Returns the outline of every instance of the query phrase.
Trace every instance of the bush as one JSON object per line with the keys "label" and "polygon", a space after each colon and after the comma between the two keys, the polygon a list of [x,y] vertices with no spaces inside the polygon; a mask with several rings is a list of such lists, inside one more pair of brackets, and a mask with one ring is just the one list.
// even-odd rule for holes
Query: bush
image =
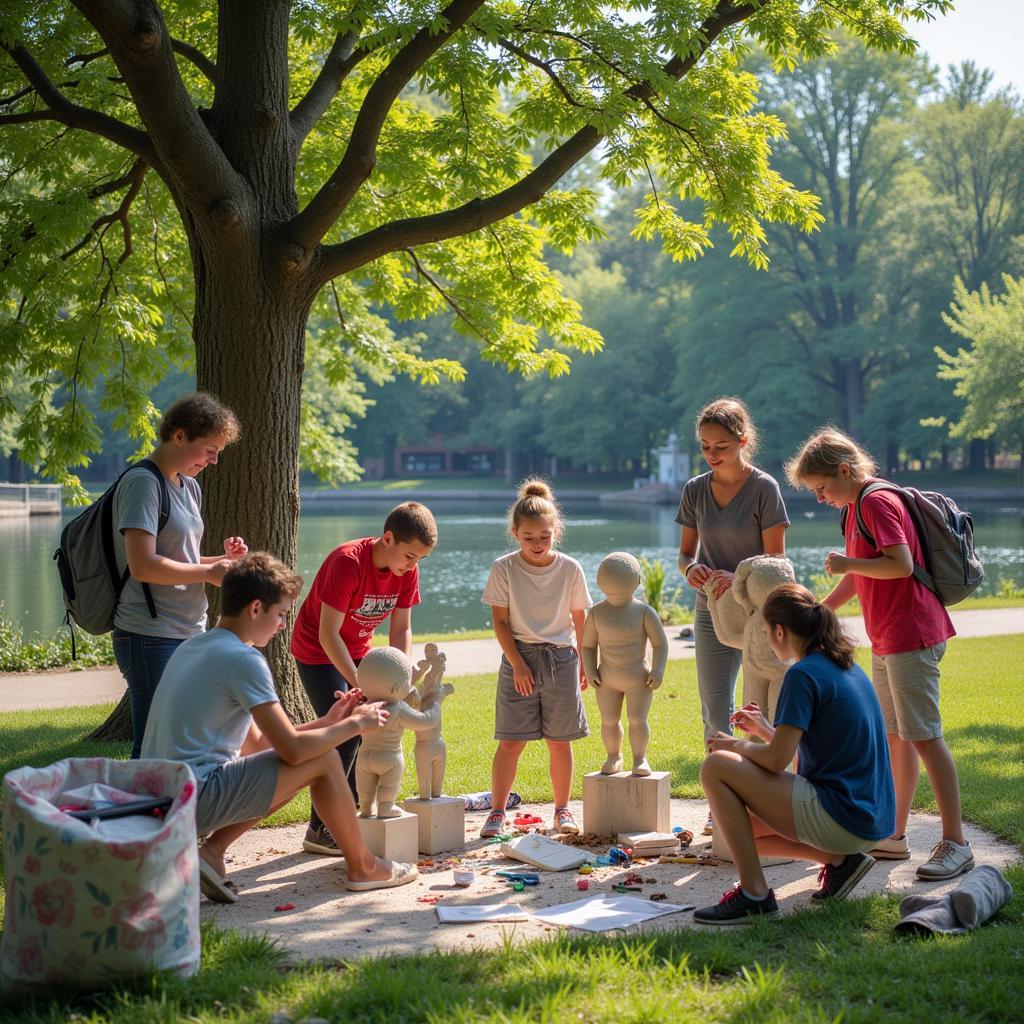
{"label": "bush", "polygon": [[33,638],[25,640],[21,626],[0,617],[0,672],[34,671],[72,666],[83,668],[114,664],[111,634],[95,637],[78,630],[75,634],[76,659],[72,659],[72,641],[70,628],[62,628],[49,638]]}
{"label": "bush", "polygon": [[662,622],[672,625],[678,625],[692,621],[692,612],[679,604],[680,588],[676,587],[667,595],[665,586],[666,574],[665,564],[658,559],[650,560],[642,556],[639,560],[641,566],[643,597],[644,601],[654,609]]}

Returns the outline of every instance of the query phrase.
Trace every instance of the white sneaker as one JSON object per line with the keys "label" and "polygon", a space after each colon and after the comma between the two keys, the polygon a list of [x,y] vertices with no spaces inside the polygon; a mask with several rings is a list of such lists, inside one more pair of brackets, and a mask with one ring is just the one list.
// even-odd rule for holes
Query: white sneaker
{"label": "white sneaker", "polygon": [[968,841],[963,846],[947,839],[943,839],[932,849],[930,858],[916,869],[916,874],[919,879],[931,881],[953,878],[973,868],[975,863],[972,850]]}
{"label": "white sneaker", "polygon": [[910,858],[911,854],[906,834],[899,837],[888,837],[879,841],[874,848],[867,852],[875,859],[892,860],[906,860]]}

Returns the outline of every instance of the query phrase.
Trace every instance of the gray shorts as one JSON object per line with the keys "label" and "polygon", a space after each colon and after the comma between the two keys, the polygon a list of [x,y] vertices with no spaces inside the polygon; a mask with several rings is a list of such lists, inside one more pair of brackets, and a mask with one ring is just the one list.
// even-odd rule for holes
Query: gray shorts
{"label": "gray shorts", "polygon": [[872,680],[882,711],[887,733],[896,734],[905,741],[926,741],[942,737],[942,729],[939,703],[940,661],[946,649],[946,642],[934,646],[888,655],[872,654]]}
{"label": "gray shorts", "polygon": [[527,697],[517,693],[514,687],[512,668],[504,654],[500,665],[496,694],[495,721],[495,738],[499,740],[528,741],[542,738],[557,741],[570,741],[587,736],[589,730],[579,687],[579,660],[575,648],[541,644],[521,643],[517,641],[517,648],[529,667],[534,680],[534,692]]}
{"label": "gray shorts", "polygon": [[797,837],[800,842],[827,853],[847,855],[866,851],[877,845],[878,840],[869,840],[855,835],[846,829],[827,813],[813,784],[801,775],[795,775],[792,796],[792,807]]}
{"label": "gray shorts", "polygon": [[265,817],[271,809],[278,779],[279,757],[273,749],[226,762],[213,770],[199,783],[196,814],[196,827],[198,836],[206,836],[226,826]]}

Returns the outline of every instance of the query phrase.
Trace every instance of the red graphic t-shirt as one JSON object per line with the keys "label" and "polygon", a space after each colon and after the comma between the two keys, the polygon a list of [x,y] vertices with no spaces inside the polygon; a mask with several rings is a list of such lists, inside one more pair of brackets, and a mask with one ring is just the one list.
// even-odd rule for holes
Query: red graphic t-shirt
{"label": "red graphic t-shirt", "polygon": [[[880,655],[894,654],[934,646],[956,634],[946,609],[932,592],[913,577],[879,580],[854,573],[856,589],[861,604],[864,622],[874,652]],[[924,565],[921,545],[909,513],[900,497],[892,492],[878,491],[866,496],[861,505],[862,516],[878,547],[872,547],[857,530],[854,504],[849,505],[846,528],[846,554],[853,558],[877,558],[881,547],[907,544],[916,565]]]}
{"label": "red graphic t-shirt", "polygon": [[388,569],[380,570],[373,565],[372,554],[375,538],[369,537],[345,543],[332,551],[323,562],[297,615],[291,641],[291,652],[296,659],[306,664],[331,664],[319,641],[320,607],[325,603],[331,608],[344,613],[340,636],[353,659],[358,660],[370,652],[372,635],[379,624],[396,608],[409,608],[421,602],[418,584],[418,567],[414,566],[403,575],[396,575]]}

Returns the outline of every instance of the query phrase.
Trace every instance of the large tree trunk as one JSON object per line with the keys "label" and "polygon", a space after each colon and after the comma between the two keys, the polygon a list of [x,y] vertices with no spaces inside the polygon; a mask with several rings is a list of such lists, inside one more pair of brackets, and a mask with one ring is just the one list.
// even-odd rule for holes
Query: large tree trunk
{"label": "large tree trunk", "polygon": [[[242,535],[251,550],[266,550],[291,566],[296,565],[299,504],[298,482],[300,406],[306,320],[310,298],[280,279],[269,281],[258,260],[241,260],[233,253],[211,265],[197,282],[195,330],[198,387],[217,396],[236,412],[243,430],[239,441],[225,451],[218,466],[203,473],[205,534],[204,553],[221,553],[224,537]],[[279,635],[266,649],[283,707],[293,720],[308,721],[312,713],[289,652],[286,634]],[[211,624],[219,604],[217,592],[211,595]]]}

